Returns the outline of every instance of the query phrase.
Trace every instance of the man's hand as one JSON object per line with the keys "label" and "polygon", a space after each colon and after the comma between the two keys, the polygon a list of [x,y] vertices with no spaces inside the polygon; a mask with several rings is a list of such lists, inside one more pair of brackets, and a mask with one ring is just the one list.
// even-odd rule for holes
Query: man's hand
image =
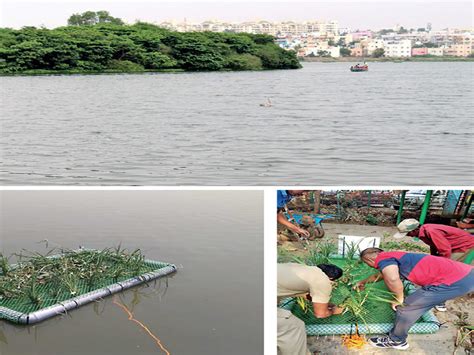
{"label": "man's hand", "polygon": [[357,291],[361,291],[364,290],[365,286],[365,282],[361,281],[357,282],[355,286],[352,288]]}
{"label": "man's hand", "polygon": [[398,300],[391,303],[391,305],[392,309],[396,312],[397,311],[397,307],[403,305],[403,300],[399,301]]}
{"label": "man's hand", "polygon": [[334,315],[338,315],[342,313],[343,313],[344,309],[345,308],[341,307],[333,306],[335,307],[331,308],[333,316]]}
{"label": "man's hand", "polygon": [[307,230],[297,227],[295,227],[294,232],[307,238],[308,237],[310,236],[309,230],[308,232]]}

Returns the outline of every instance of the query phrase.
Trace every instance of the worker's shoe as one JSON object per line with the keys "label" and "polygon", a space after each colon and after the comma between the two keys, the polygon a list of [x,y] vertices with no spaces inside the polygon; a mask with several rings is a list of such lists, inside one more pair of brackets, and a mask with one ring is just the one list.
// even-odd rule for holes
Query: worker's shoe
{"label": "worker's shoe", "polygon": [[394,341],[387,336],[383,336],[379,337],[375,337],[369,338],[369,343],[373,346],[377,348],[391,348],[401,350],[405,350],[409,348],[409,344],[406,341],[402,342],[398,342]]}

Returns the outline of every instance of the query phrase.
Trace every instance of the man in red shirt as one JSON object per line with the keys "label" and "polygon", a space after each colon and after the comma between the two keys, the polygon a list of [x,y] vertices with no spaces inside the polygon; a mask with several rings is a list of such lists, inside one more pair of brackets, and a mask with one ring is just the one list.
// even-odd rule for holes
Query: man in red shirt
{"label": "man in red shirt", "polygon": [[[402,350],[408,349],[407,337],[409,329],[422,315],[434,306],[454,298],[462,296],[474,291],[474,267],[445,258],[425,254],[411,253],[400,251],[385,252],[378,248],[367,248],[360,253],[361,260],[369,266],[379,270],[379,273],[370,276],[356,285],[358,289],[364,288],[365,284],[383,279],[388,289],[393,293],[396,300],[392,306],[396,311],[396,316],[394,326],[387,336],[374,337],[369,339],[369,343],[378,348],[392,348]],[[405,297],[402,280],[407,280],[420,287],[413,293]]]}
{"label": "man in red shirt", "polygon": [[437,224],[425,224],[421,226],[416,219],[404,219],[397,227],[399,232],[394,235],[394,238],[398,239],[406,236],[417,237],[430,247],[431,255],[444,257],[463,262],[470,252],[474,251],[474,236],[466,231],[461,229],[445,225]]}

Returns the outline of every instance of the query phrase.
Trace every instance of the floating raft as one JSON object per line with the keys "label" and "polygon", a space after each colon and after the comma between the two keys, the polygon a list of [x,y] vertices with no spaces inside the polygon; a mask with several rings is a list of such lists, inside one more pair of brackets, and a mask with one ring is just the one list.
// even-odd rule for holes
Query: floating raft
{"label": "floating raft", "polygon": [[[112,277],[105,277],[92,291],[85,281],[81,280],[78,284],[78,293],[72,298],[67,292],[63,292],[55,299],[55,303],[51,305],[51,299],[47,299],[56,286],[47,283],[38,285],[37,290],[44,302],[39,305],[35,305],[23,299],[0,297],[0,319],[4,319],[14,323],[26,325],[35,324],[52,317],[80,307],[84,305],[149,281],[174,273],[177,269],[175,265],[167,263],[145,259],[141,274],[133,277],[129,276],[115,279]],[[74,253],[89,252],[100,252],[96,250],[86,249],[73,250]],[[57,254],[47,258],[60,258],[64,256],[63,254]],[[13,269],[19,266],[14,265]]]}
{"label": "floating raft", "polygon": [[[358,325],[358,331],[362,334],[379,334],[387,333],[393,328],[395,317],[395,313],[389,304],[378,302],[368,304],[366,303],[364,307],[368,310],[366,319],[366,323],[356,318],[348,312],[344,314],[331,316],[327,318],[316,318],[313,313],[312,307],[305,312],[301,308],[295,298],[286,298],[279,303],[281,308],[289,310],[296,316],[305,322],[307,334],[312,336],[319,335],[333,335],[352,334],[356,333],[356,322]],[[439,321],[431,310],[423,315],[410,329],[409,333],[436,333],[439,329]],[[343,301],[343,296],[338,294],[337,289],[333,291],[330,302],[336,305]],[[360,270],[362,271],[361,278],[362,279],[374,273],[374,270],[363,264]],[[336,256],[330,258],[330,262],[340,267],[344,266],[345,260]],[[404,283],[405,293],[410,294],[416,291],[414,285],[406,281]],[[377,288],[387,290],[383,280],[375,284]]]}

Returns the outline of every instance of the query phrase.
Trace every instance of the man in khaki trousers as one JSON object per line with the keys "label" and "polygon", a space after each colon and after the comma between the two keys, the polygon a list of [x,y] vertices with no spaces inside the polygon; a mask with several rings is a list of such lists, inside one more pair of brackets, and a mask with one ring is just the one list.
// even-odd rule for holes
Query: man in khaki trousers
{"label": "man in khaki trousers", "polygon": [[[335,306],[329,303],[332,289],[331,281],[336,280],[342,276],[342,271],[338,266],[327,264],[321,264],[317,266],[310,266],[293,263],[287,263],[283,264],[278,264],[277,289],[278,302],[285,297],[290,297],[305,296],[312,301],[314,314],[318,318],[324,318],[342,313],[343,309]],[[292,314],[290,311],[278,308],[277,319],[277,347],[281,355],[304,355],[311,354],[307,347],[306,332],[304,322]]]}

